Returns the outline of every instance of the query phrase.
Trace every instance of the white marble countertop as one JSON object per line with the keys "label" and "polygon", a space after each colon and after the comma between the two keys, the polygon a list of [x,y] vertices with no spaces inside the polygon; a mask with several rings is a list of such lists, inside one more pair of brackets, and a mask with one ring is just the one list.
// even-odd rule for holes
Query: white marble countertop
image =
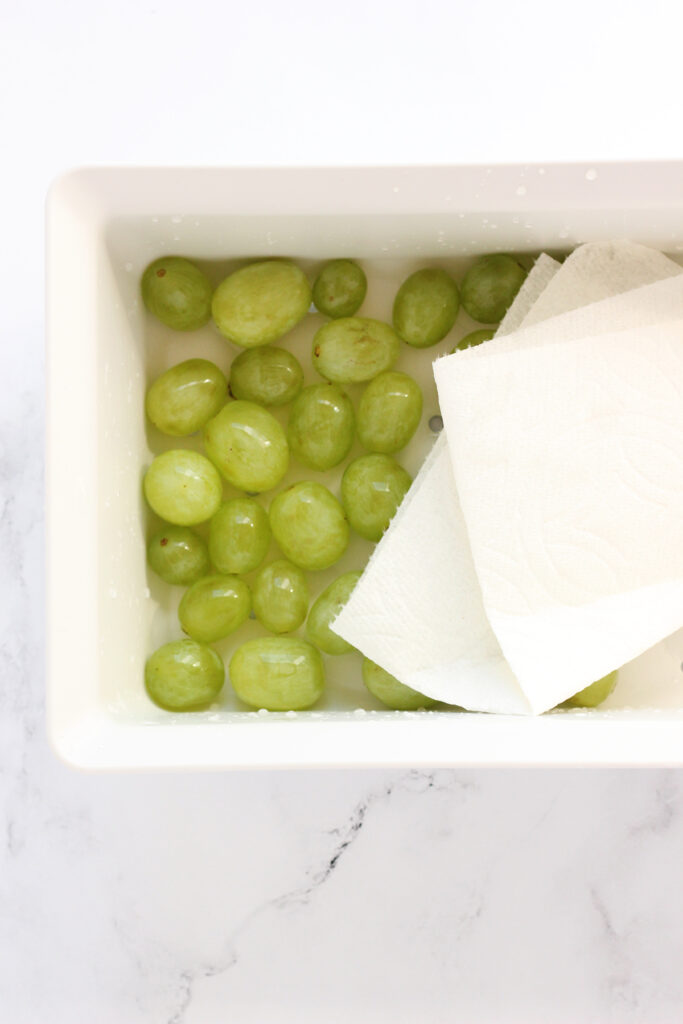
{"label": "white marble countertop", "polygon": [[[575,2],[565,9],[543,3],[470,5],[381,3],[239,5],[121,0],[115,4],[37,2],[4,6],[0,66],[3,203],[0,265],[3,299],[0,326],[0,1017],[12,1024],[319,1024],[520,1024],[678,1024],[683,1018],[683,774],[674,771],[496,770],[96,776],[81,775],[58,764],[46,746],[43,715],[42,452],[42,201],[48,183],[60,169],[83,163],[365,163],[680,157],[679,40],[673,4]],[[642,53],[643,11],[657,15],[656,45]]]}

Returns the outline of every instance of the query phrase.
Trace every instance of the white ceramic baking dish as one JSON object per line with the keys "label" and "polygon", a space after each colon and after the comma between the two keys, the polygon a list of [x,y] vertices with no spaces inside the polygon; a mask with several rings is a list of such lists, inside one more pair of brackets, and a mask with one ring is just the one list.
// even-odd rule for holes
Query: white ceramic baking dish
{"label": "white ceramic baking dish", "polygon": [[[374,287],[369,315],[388,316],[395,289],[410,268],[429,262],[460,269],[466,259],[486,251],[564,252],[582,241],[627,237],[675,254],[683,252],[683,163],[598,165],[304,169],[87,169],[70,172],[53,184],[48,201],[48,404],[47,427],[48,612],[48,725],[53,748],[67,763],[92,769],[573,763],[683,763],[683,637],[675,636],[623,670],[617,705],[593,712],[556,713],[533,719],[451,712],[394,713],[381,710],[363,690],[349,658],[335,659],[329,695],[318,710],[296,715],[253,713],[238,707],[227,683],[220,707],[197,714],[171,716],[150,704],[141,682],[145,656],[174,629],[174,607],[145,569],[145,539],[149,526],[139,483],[157,440],[149,437],[141,409],[148,376],[188,355],[207,354],[227,367],[231,353],[212,328],[168,341],[146,317],[138,299],[139,274],[147,262],[166,251],[205,261],[217,276],[239,260],[287,254],[311,269],[322,259],[350,254],[366,263]],[[404,363],[426,387],[425,423],[406,454],[406,466],[414,472],[432,439],[425,424],[435,408],[430,359],[420,352],[422,364]],[[294,340],[300,354],[306,350],[316,321],[314,316]],[[464,319],[456,327],[461,335],[471,328]]]}

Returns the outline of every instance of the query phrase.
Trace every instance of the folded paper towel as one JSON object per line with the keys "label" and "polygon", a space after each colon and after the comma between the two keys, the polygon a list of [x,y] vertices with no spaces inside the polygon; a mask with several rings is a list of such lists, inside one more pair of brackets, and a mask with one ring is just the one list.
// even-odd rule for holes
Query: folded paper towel
{"label": "folded paper towel", "polygon": [[556,316],[629,291],[681,273],[681,267],[657,250],[626,241],[614,243],[589,243],[578,248],[563,264],[561,273],[553,277],[525,317],[523,326],[528,327]]}
{"label": "folded paper towel", "polygon": [[[579,688],[574,676],[563,691],[548,683],[546,697],[540,701],[537,686],[530,702],[510,669],[486,614],[450,464],[449,449],[443,437],[439,439],[346,606],[334,625],[335,630],[405,683],[435,697],[473,709],[517,713],[544,710]],[[660,254],[626,242],[607,246],[587,245],[576,251],[553,277],[548,259],[538,260],[525,289],[535,310],[552,286],[556,302],[551,312],[560,313],[568,306],[577,311],[558,318],[552,325],[562,322],[562,337],[577,337],[632,325],[671,318],[676,302],[681,303],[681,284],[655,285],[648,301],[645,287],[620,310],[618,300],[609,299],[582,310],[577,292],[586,266],[589,270],[586,292],[590,300],[619,294],[622,280],[628,289],[636,283],[680,274],[680,268]],[[471,352],[483,352],[488,346],[514,348],[516,337],[498,340]],[[536,334],[527,331],[527,345],[539,345],[548,332],[539,327]],[[534,278],[548,285],[540,300],[534,292]],[[467,352],[439,361],[444,365],[456,361]],[[518,326],[513,307],[506,321]],[[562,284],[562,278],[574,282],[568,290]],[[553,666],[564,655],[555,650]],[[517,303],[526,301],[521,292]]]}
{"label": "folded paper towel", "polygon": [[683,625],[683,290],[681,286],[678,321],[627,330],[565,339],[557,327],[547,344],[524,346],[522,331],[517,346],[501,351],[492,345],[485,358],[437,362],[435,373],[457,488],[487,617],[511,668],[535,712],[546,710],[639,654]]}

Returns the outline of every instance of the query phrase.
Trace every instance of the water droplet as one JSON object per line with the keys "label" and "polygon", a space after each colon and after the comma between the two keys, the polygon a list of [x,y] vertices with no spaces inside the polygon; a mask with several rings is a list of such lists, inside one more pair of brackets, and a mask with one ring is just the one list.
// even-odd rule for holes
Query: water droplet
{"label": "water droplet", "polygon": [[366,711],[362,708],[355,708],[353,714],[360,717],[365,715]]}
{"label": "water droplet", "polygon": [[679,251],[683,251],[683,244],[678,244],[675,246],[675,250],[681,252]]}
{"label": "water droplet", "polygon": [[519,216],[513,216],[512,219],[512,223],[515,224],[519,224],[520,222],[520,220]]}
{"label": "water droplet", "polygon": [[546,171],[544,167],[539,167],[538,169],[538,173],[539,175],[543,175],[547,172]]}
{"label": "water droplet", "polygon": [[560,239],[566,239],[569,235],[569,230],[565,228],[564,228],[560,230],[558,234]]}
{"label": "water droplet", "polygon": [[171,218],[172,223],[178,224],[182,222],[182,217],[178,215],[176,215]]}
{"label": "water droplet", "polygon": [[155,217],[152,218],[152,223],[157,223],[159,222],[159,218],[155,216]]}
{"label": "water droplet", "polygon": [[461,212],[457,215],[459,219],[464,219],[465,215],[463,212]]}
{"label": "water droplet", "polygon": [[438,433],[442,431],[443,427],[443,419],[441,415],[437,414],[431,417],[428,422],[429,428],[433,433]]}
{"label": "water droplet", "polygon": [[489,222],[487,218],[483,218],[482,221],[482,225],[487,225]]}
{"label": "water droplet", "polygon": [[526,186],[522,185],[519,185],[516,189],[516,195],[521,196],[522,196],[526,195],[527,191]]}
{"label": "water droplet", "polygon": [[257,711],[258,716],[264,717],[268,715],[269,711],[264,708],[262,708]]}
{"label": "water droplet", "polygon": [[592,181],[596,180],[598,176],[598,172],[593,167],[585,171],[585,179],[588,181]]}

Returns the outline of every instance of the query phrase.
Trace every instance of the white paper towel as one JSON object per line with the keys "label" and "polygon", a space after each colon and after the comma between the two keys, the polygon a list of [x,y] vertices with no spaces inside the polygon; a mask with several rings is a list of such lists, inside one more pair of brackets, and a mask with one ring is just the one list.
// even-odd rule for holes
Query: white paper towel
{"label": "white paper towel", "polygon": [[681,267],[658,251],[629,241],[603,243],[587,243],[575,250],[562,265],[562,271],[552,280],[524,319],[524,326],[528,327],[564,313],[681,273]]}
{"label": "white paper towel", "polygon": [[525,345],[524,331],[510,337],[510,346],[492,348],[479,358],[438,361],[435,373],[456,483],[487,616],[507,661],[535,713],[543,712],[639,654],[683,625],[683,281],[677,278],[680,319],[628,330],[574,337],[552,321],[545,325],[551,339],[545,344]]}
{"label": "white paper towel", "polygon": [[[474,709],[528,714],[530,707],[507,665],[486,616],[453,481],[447,444],[443,435],[438,440],[334,628],[360,650],[409,685],[432,696]],[[629,287],[634,281],[633,263],[640,260],[644,280],[681,272],[679,267],[657,253],[627,244],[609,248],[602,279],[595,247],[583,246],[565,262],[561,273],[580,280],[582,260],[590,269],[589,296],[617,294],[619,290],[619,250],[623,251],[624,279]],[[558,266],[547,257],[540,257],[501,328],[520,323],[516,314],[521,308],[526,316]],[[577,303],[577,291],[558,289],[554,313]]]}
{"label": "white paper towel", "polygon": [[536,260],[532,269],[523,283],[513,302],[507,311],[496,332],[495,337],[501,337],[512,333],[526,324],[541,298],[550,285],[561,265],[560,263],[543,252]]}

